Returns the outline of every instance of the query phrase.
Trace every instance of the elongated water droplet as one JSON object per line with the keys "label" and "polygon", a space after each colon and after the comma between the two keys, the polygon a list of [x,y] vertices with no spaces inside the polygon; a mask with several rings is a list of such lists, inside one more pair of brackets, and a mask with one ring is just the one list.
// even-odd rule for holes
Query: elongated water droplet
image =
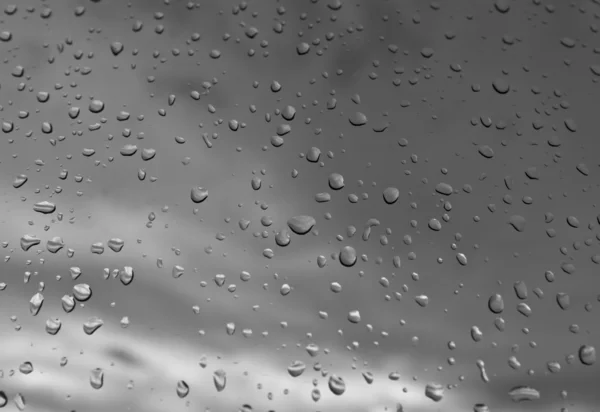
{"label": "elongated water droplet", "polygon": [[220,392],[224,390],[227,382],[226,373],[223,369],[219,369],[213,373],[213,380],[215,387],[218,392]]}
{"label": "elongated water droplet", "polygon": [[177,396],[180,398],[184,398],[189,394],[190,390],[189,386],[188,385],[185,381],[181,380],[177,382],[176,389]]}
{"label": "elongated water droplet", "polygon": [[31,298],[30,303],[30,312],[33,316],[37,316],[43,305],[44,301],[44,297],[41,293],[37,293]]}
{"label": "elongated water droplet", "polygon": [[96,368],[91,371],[89,379],[91,387],[94,389],[98,390],[102,388],[104,383],[104,373],[103,369],[99,368]]}

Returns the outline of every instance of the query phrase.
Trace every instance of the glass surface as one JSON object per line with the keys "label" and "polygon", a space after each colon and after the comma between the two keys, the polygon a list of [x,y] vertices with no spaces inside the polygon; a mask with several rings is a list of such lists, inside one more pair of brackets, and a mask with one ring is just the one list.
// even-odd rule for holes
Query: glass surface
{"label": "glass surface", "polygon": [[3,260],[0,272],[0,405],[4,410],[104,412],[109,411],[363,411],[600,412],[596,347],[600,344],[600,221],[598,113],[600,106],[600,1],[452,0],[448,1],[322,0],[186,1],[170,0],[17,0],[0,2],[0,171],[2,178],[0,232]]}

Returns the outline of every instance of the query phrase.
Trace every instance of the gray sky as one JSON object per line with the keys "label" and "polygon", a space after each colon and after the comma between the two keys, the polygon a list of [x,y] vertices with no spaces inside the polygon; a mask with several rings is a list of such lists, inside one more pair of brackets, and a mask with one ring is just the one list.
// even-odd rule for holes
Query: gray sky
{"label": "gray sky", "polygon": [[[580,347],[589,352],[598,345],[599,247],[597,108],[600,65],[596,43],[600,10],[595,2],[491,1],[416,2],[325,0],[297,1],[216,1],[28,1],[2,4],[0,98],[3,137],[0,164],[3,204],[0,233],[5,258],[0,276],[1,389],[8,399],[6,410],[19,410],[14,396],[22,393],[28,411],[135,411],[240,410],[245,403],[257,411],[395,411],[399,403],[408,411],[472,410],[475,404],[486,404],[492,412],[561,410],[590,412],[600,404],[598,363],[581,361]],[[60,300],[81,283],[90,286],[91,298],[66,313]],[[316,223],[306,235],[295,234],[286,223],[294,216],[312,216]],[[539,391],[539,400],[515,402],[508,393],[521,385]],[[346,245],[356,250],[357,264],[345,268],[337,256]],[[439,403],[426,396],[426,386],[435,382],[446,388]],[[332,375],[343,377],[346,392],[336,396],[328,386]],[[103,387],[94,390],[89,378],[96,367],[105,371]],[[216,391],[213,373],[223,369],[228,379],[224,391]],[[30,301],[40,291],[45,301],[36,316],[30,312]],[[307,369],[295,379],[287,370],[294,361],[302,361]],[[83,325],[96,316],[104,325],[88,336]],[[192,202],[191,190],[201,186],[209,195],[200,203]],[[133,267],[134,281],[124,286],[117,272]],[[494,314],[488,300],[499,293],[504,311]],[[60,236],[65,247],[51,254],[46,242]],[[343,176],[344,187],[334,191],[329,182],[333,172]],[[62,328],[54,335],[47,332],[46,322],[58,317]],[[25,234],[41,241],[26,251],[20,245]],[[397,188],[397,200],[389,205],[382,194],[389,188]],[[35,205],[45,201],[56,205],[52,213],[42,214]],[[279,247],[275,233],[288,231],[291,243]],[[175,389],[182,379],[191,391],[182,400]],[[110,238],[125,242],[120,253],[109,248]],[[313,147],[321,150],[318,162],[307,160]],[[296,108],[294,119],[283,118],[287,105]],[[318,203],[314,196],[327,192],[332,200]],[[373,218],[377,221],[366,240],[362,235]],[[314,357],[305,349],[310,343],[320,349]],[[33,372],[24,374],[22,363],[31,361]],[[91,252],[97,242],[104,244],[102,254]],[[317,403],[310,396],[315,387],[321,392]],[[515,282],[528,294],[517,297]],[[452,193],[444,193],[439,184],[451,185]],[[358,310],[360,321],[348,320]]]}

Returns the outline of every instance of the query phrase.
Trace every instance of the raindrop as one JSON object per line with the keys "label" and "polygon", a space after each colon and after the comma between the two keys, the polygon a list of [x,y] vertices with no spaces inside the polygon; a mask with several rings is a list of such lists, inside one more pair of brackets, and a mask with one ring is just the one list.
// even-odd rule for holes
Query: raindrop
{"label": "raindrop", "polygon": [[502,296],[499,294],[493,294],[489,299],[488,303],[488,307],[491,312],[495,314],[499,314],[503,312],[504,308],[504,302]]}
{"label": "raindrop", "polygon": [[339,190],[343,188],[345,184],[344,183],[344,177],[340,174],[336,173],[332,173],[329,177],[329,185],[331,189],[335,190]]}
{"label": "raindrop", "polygon": [[368,120],[367,119],[366,115],[360,112],[356,112],[356,113],[349,117],[349,122],[354,126],[362,126],[366,124]]}
{"label": "raindrop", "polygon": [[346,389],[346,385],[342,377],[335,375],[331,375],[329,379],[328,384],[330,391],[334,394],[338,396],[340,396],[344,393]]}
{"label": "raindrop", "polygon": [[219,369],[213,373],[213,381],[216,389],[219,393],[225,389],[227,380],[226,376],[226,372],[222,369]]}
{"label": "raindrop", "polygon": [[492,83],[493,88],[497,93],[502,94],[506,94],[510,91],[510,86],[508,82],[504,79],[500,78],[496,78]]}
{"label": "raindrop", "polygon": [[73,287],[73,295],[75,299],[81,302],[84,302],[90,299],[92,292],[90,286],[87,284],[81,283],[83,284],[78,284]]}
{"label": "raindrop", "polygon": [[56,206],[52,203],[47,201],[42,201],[37,203],[33,206],[33,210],[39,213],[46,214],[50,214],[52,213],[56,210]]}
{"label": "raindrop", "polygon": [[296,360],[291,363],[288,367],[288,372],[293,378],[298,377],[302,375],[306,368],[306,364],[302,361]]}
{"label": "raindrop", "polygon": [[104,371],[100,368],[96,368],[91,371],[89,381],[90,379],[90,384],[92,388],[97,390],[101,389],[104,383]]}
{"label": "raindrop", "polygon": [[512,215],[509,219],[509,224],[518,232],[522,232],[525,230],[526,222],[525,218],[523,216],[517,215]]}
{"label": "raindrop", "polygon": [[177,382],[176,388],[176,392],[179,398],[184,398],[189,394],[190,390],[189,386],[188,385],[185,381],[181,380]]}
{"label": "raindrop", "polygon": [[448,196],[452,194],[453,193],[453,189],[452,186],[446,183],[439,183],[436,187],[435,189],[437,193]]}
{"label": "raindrop", "polygon": [[123,50],[124,49],[124,45],[121,43],[116,41],[116,42],[111,43],[110,47],[111,51],[114,56],[118,56]]}
{"label": "raindrop", "polygon": [[540,392],[532,387],[526,386],[517,386],[510,390],[508,394],[514,402],[531,401],[540,399]]}
{"label": "raindrop", "polygon": [[62,325],[61,321],[57,318],[51,318],[46,321],[45,329],[48,334],[52,335],[56,335],[60,330]]}
{"label": "raindrop", "polygon": [[208,196],[208,190],[201,187],[194,187],[191,191],[191,200],[195,203],[201,203],[205,201]]}
{"label": "raindrop", "polygon": [[287,223],[289,228],[295,233],[299,235],[304,235],[309,232],[313,228],[317,221],[313,217],[301,215],[302,216],[296,216],[289,219]]}
{"label": "raindrop", "polygon": [[95,99],[90,102],[89,107],[88,107],[90,112],[96,114],[102,112],[104,109],[104,103],[100,100]]}
{"label": "raindrop", "polygon": [[443,385],[435,383],[428,383],[425,388],[425,396],[435,402],[439,402],[443,399],[444,393],[444,389]]}
{"label": "raindrop", "polygon": [[31,298],[30,303],[30,312],[33,316],[37,316],[42,307],[44,302],[44,298],[42,294],[41,293],[37,293]]}
{"label": "raindrop", "polygon": [[83,329],[85,334],[90,335],[91,335],[96,332],[99,328],[103,326],[104,322],[99,318],[97,317],[93,317],[89,319],[83,324]]}
{"label": "raindrop", "polygon": [[398,189],[394,187],[387,187],[383,192],[383,196],[385,203],[389,204],[393,204],[398,200],[399,196],[400,193]]}
{"label": "raindrop", "polygon": [[582,345],[579,349],[578,354],[580,361],[583,365],[590,366],[592,366],[596,361],[596,351],[594,346],[586,345]]}
{"label": "raindrop", "polygon": [[353,247],[349,246],[344,246],[341,250],[339,254],[339,260],[342,265],[346,267],[353,267],[357,260],[357,256],[356,251]]}

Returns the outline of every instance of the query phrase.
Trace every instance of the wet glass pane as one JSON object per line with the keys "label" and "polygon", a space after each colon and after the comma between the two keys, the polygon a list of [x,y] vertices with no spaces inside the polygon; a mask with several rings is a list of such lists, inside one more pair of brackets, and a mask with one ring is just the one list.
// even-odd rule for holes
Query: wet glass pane
{"label": "wet glass pane", "polygon": [[375,0],[188,1],[180,0],[17,0],[0,4],[0,173],[3,181],[0,221],[0,408],[13,411],[350,411],[475,411],[594,411],[600,404],[598,386],[600,223],[598,112],[600,105],[600,1],[510,0],[397,1]]}

